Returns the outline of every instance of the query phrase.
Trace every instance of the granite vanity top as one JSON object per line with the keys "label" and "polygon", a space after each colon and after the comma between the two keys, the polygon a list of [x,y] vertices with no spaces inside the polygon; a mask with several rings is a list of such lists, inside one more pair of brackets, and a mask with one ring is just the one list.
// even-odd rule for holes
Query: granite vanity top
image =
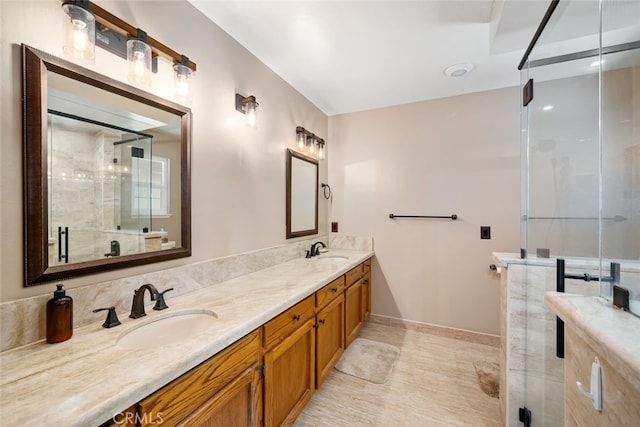
{"label": "granite vanity top", "polygon": [[[121,325],[111,329],[101,328],[102,321],[75,330],[72,338],[64,343],[51,344],[41,341],[0,353],[0,424],[10,426],[79,426],[98,425],[142,399],[209,358],[341,275],[372,256],[374,252],[332,249],[328,255],[348,256],[348,260],[297,259],[173,298],[167,294],[168,310],[152,311],[152,304],[146,307],[147,316],[140,319],[129,319],[125,313],[119,313]],[[193,309],[213,311],[217,316],[209,329],[178,344],[167,344],[140,350],[126,350],[116,345],[116,341],[123,333],[161,317]]]}
{"label": "granite vanity top", "polygon": [[614,307],[610,302],[600,297],[552,292],[546,292],[544,298],[546,305],[568,325],[595,350],[604,356],[612,366],[615,366],[623,377],[624,377],[640,391],[640,318]]}

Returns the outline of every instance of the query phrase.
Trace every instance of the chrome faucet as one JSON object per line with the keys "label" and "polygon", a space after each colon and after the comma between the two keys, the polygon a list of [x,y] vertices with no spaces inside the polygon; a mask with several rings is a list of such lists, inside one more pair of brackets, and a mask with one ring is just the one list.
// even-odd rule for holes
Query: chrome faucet
{"label": "chrome faucet", "polygon": [[154,285],[148,283],[142,285],[139,289],[135,290],[134,293],[131,312],[129,317],[133,319],[137,319],[146,315],[144,307],[144,296],[145,290],[149,290],[151,297],[151,301],[155,301],[158,294],[158,292]]}
{"label": "chrome faucet", "polygon": [[319,255],[319,249],[318,245],[320,245],[324,248],[326,248],[326,246],[323,242],[319,241],[314,243],[313,243],[310,250],[306,252],[306,254],[305,258],[311,258],[311,257]]}

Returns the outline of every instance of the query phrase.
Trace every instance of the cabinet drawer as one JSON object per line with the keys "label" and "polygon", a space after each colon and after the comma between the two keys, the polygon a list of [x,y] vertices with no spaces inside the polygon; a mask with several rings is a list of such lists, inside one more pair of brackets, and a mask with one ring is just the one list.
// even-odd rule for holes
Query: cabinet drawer
{"label": "cabinet drawer", "polygon": [[371,257],[364,262],[364,273],[370,272],[371,270]]}
{"label": "cabinet drawer", "polygon": [[279,315],[268,322],[264,326],[264,346],[267,350],[288,336],[296,329],[315,314],[315,293]]}
{"label": "cabinet drawer", "polygon": [[201,406],[214,395],[251,366],[260,362],[260,330],[257,330],[180,377],[140,402],[138,413],[140,417],[142,426],[158,424],[158,415],[169,425],[174,425],[181,421]]}
{"label": "cabinet drawer", "polygon": [[364,264],[360,264],[346,273],[346,286],[348,287],[352,285],[354,283],[361,278],[364,273]]}
{"label": "cabinet drawer", "polygon": [[340,277],[331,282],[318,291],[316,293],[316,307],[319,309],[323,307],[331,301],[336,297],[341,294],[344,289],[345,285],[345,280],[344,276],[340,276]]}

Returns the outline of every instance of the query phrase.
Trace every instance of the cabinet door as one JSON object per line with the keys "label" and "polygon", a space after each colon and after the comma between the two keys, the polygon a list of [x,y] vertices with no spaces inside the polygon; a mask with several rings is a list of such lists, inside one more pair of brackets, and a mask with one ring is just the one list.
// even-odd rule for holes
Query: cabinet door
{"label": "cabinet door", "polygon": [[362,287],[362,298],[363,322],[366,322],[369,318],[371,311],[371,275],[368,271],[363,278]]}
{"label": "cabinet door", "polygon": [[311,397],[315,389],[315,318],[311,318],[284,340],[264,355],[265,376],[264,380],[265,400],[265,426],[292,425],[297,417]]}
{"label": "cabinet door", "polygon": [[208,427],[247,426],[257,427],[261,425],[262,401],[262,388],[261,373],[258,363],[244,372],[183,421],[176,426],[185,427],[204,426]]}
{"label": "cabinet door", "polygon": [[345,348],[344,327],[344,295],[341,294],[326,307],[317,314],[316,345],[316,388],[319,388],[331,371],[343,353]]}
{"label": "cabinet door", "polygon": [[345,291],[345,334],[346,346],[348,347],[357,336],[363,324],[363,316],[362,279],[360,279]]}
{"label": "cabinet door", "polygon": [[[164,425],[176,425],[193,414],[200,412],[209,405],[217,395],[219,400],[221,393],[239,378],[245,375],[247,370],[260,364],[261,352],[261,329],[250,334],[141,401],[138,405],[139,424],[141,427],[158,425],[161,418]],[[256,397],[261,398],[261,394]]]}

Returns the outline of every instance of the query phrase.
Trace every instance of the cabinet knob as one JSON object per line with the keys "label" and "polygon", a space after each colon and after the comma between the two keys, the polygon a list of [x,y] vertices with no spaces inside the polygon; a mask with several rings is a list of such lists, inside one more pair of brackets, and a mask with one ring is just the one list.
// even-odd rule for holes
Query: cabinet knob
{"label": "cabinet knob", "polygon": [[369,280],[368,279],[364,279],[363,281],[363,285],[367,285],[369,282]]}
{"label": "cabinet knob", "polygon": [[338,288],[334,287],[330,289],[332,290],[331,291],[335,293],[336,292],[338,291]]}
{"label": "cabinet knob", "polygon": [[325,319],[320,319],[318,322],[321,324],[325,324]]}
{"label": "cabinet knob", "polygon": [[300,315],[296,314],[294,315],[293,316],[293,320],[297,321],[300,320]]}
{"label": "cabinet knob", "polygon": [[313,326],[313,329],[317,329],[318,328],[318,324],[313,324],[312,328]]}

